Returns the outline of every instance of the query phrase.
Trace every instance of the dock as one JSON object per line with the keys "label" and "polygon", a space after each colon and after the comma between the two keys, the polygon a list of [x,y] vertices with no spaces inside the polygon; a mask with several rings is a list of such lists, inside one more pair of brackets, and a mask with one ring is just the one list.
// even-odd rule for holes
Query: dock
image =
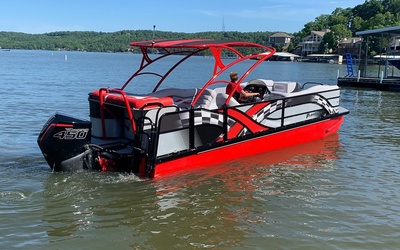
{"label": "dock", "polygon": [[337,81],[337,85],[340,87],[355,88],[367,89],[385,91],[400,91],[400,78],[387,78],[367,77],[338,77]]}
{"label": "dock", "polygon": [[[366,49],[364,53],[365,59],[361,58],[362,51],[360,50],[358,69],[358,75],[354,75],[353,66],[352,54],[346,53],[347,75],[343,77],[337,77],[337,84],[339,87],[356,88],[386,91],[393,91],[397,92],[400,91],[400,76],[395,75],[392,70],[392,75],[389,77],[389,63],[395,66],[399,69],[393,60],[396,58],[392,55],[379,55],[376,57],[380,60],[379,68],[377,73],[378,77],[371,77],[367,75],[367,70],[369,63],[368,54],[368,46],[365,47]],[[368,45],[369,41],[369,36],[377,36],[382,38],[385,37],[389,40],[400,36],[400,26],[394,26],[396,27],[391,27],[371,30],[356,32],[356,35],[367,36],[364,40],[365,44]],[[394,51],[396,53],[396,45]]]}

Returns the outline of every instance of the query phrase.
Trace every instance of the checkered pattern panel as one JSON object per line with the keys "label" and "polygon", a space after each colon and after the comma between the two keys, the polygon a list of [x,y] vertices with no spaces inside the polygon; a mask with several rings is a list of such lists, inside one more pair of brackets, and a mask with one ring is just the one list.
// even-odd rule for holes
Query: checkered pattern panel
{"label": "checkered pattern panel", "polygon": [[[194,114],[194,122],[196,127],[196,125],[207,124],[211,124],[223,127],[223,114],[221,113],[216,112],[212,112],[208,110],[200,109],[202,110],[196,110]],[[234,120],[228,117],[228,130],[235,122]]]}
{"label": "checkered pattern panel", "polygon": [[253,119],[260,123],[270,114],[277,110],[282,108],[282,104],[283,102],[282,100],[278,100],[278,101],[271,103],[267,105],[262,109],[254,115],[253,114]]}
{"label": "checkered pattern panel", "polygon": [[314,101],[326,109],[329,113],[329,114],[333,114],[338,112],[338,110],[331,106],[329,102],[326,99],[319,95],[315,95],[313,98]]}
{"label": "checkered pattern panel", "polygon": [[[194,111],[194,126],[205,124],[211,124],[223,127],[223,122],[224,118],[222,113],[208,111],[210,110],[201,109]],[[189,127],[190,122],[189,117],[189,111],[183,112],[176,114],[169,115],[163,119],[163,124],[168,124],[168,120],[175,125],[172,129],[181,129]],[[236,121],[228,117],[228,130],[234,125]],[[169,129],[165,128],[166,129],[162,131],[166,131]]]}

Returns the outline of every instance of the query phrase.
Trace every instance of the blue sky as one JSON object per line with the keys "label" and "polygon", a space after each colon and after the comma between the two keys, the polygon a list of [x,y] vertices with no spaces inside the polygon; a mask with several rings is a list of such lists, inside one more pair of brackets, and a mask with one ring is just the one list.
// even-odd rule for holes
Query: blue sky
{"label": "blue sky", "polygon": [[365,0],[223,0],[151,0],[147,1],[129,0],[40,0],[1,0],[0,31],[11,31],[38,34],[56,31],[84,31],[111,32],[123,30],[140,30],[151,29],[156,24],[156,30],[191,33],[205,31],[221,31],[223,26],[226,31],[252,32],[257,31],[279,31],[291,33],[300,31],[306,23],[313,21],[322,14],[330,14],[338,7],[343,8],[354,7],[365,2]]}

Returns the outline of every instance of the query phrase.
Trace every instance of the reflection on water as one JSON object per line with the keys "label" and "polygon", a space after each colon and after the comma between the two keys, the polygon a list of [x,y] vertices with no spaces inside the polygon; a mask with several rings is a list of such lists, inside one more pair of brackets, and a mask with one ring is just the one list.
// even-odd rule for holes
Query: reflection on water
{"label": "reflection on water", "polygon": [[154,180],[141,180],[132,175],[105,173],[76,173],[72,174],[58,173],[52,174],[45,182],[43,220],[51,247],[60,247],[67,241],[82,241],[95,230],[97,237],[106,236],[118,241],[117,245],[134,247],[151,246],[155,248],[172,247],[178,248],[195,247],[221,247],[238,246],[250,235],[256,235],[258,230],[265,230],[265,237],[274,237],[275,232],[267,233],[271,224],[282,223],[269,216],[290,202],[302,202],[313,203],[313,198],[322,195],[335,195],[328,190],[334,185],[327,179],[318,179],[318,183],[310,187],[310,182],[315,182],[314,178],[322,172],[331,172],[340,146],[338,136],[334,135],[325,139],[282,150],[261,154],[238,161],[215,165],[195,171],[181,173]]}

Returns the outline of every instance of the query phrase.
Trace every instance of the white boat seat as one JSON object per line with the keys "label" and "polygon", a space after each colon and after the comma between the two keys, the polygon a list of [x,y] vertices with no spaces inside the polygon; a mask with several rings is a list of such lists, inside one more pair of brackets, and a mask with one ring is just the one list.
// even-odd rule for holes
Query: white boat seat
{"label": "white boat seat", "polygon": [[[218,108],[222,108],[225,103],[227,98],[228,98],[228,95],[224,93],[218,93],[216,97],[216,104]],[[228,108],[229,107],[240,105],[241,104],[232,97],[231,98],[227,104]]]}
{"label": "white boat seat", "polygon": [[[159,97],[171,96],[173,100],[175,105],[182,109],[190,108],[190,105],[199,91],[201,90],[196,88],[190,89],[186,89],[169,88],[147,94],[150,96]],[[216,92],[211,89],[206,89],[199,98],[194,106],[196,108],[205,108],[212,109],[217,108],[215,102]]]}
{"label": "white boat seat", "polygon": [[[217,94],[215,90],[211,89],[205,89],[204,91],[197,101],[194,106],[196,108],[200,108],[215,109],[217,108],[216,101],[216,96]],[[199,88],[197,92],[201,91],[200,90]]]}
{"label": "white boat seat", "polygon": [[289,82],[275,81],[272,87],[272,91],[276,92],[287,93],[297,92],[302,87],[296,82]]}
{"label": "white boat seat", "polygon": [[291,97],[309,94],[315,93],[319,93],[327,91],[338,90],[339,92],[339,87],[336,85],[315,85],[317,86],[313,86],[307,89],[299,90],[301,91],[296,91],[289,93],[279,92],[275,91],[271,92],[272,94],[277,95],[284,97]]}

